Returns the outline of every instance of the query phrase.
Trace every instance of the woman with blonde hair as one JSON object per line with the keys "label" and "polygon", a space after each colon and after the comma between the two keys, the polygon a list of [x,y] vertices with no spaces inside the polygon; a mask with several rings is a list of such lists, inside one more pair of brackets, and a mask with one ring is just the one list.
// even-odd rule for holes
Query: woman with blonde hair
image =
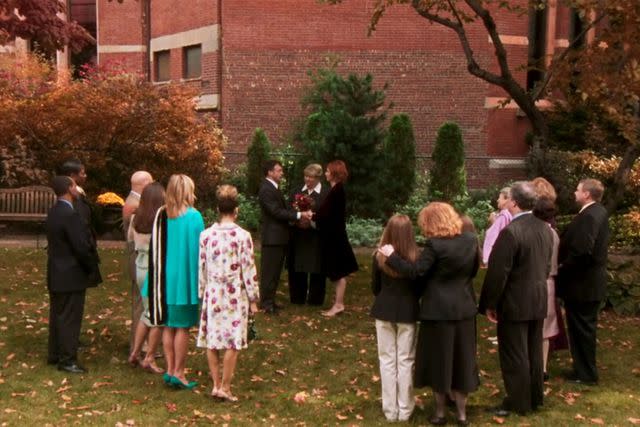
{"label": "woman with blonde hair", "polygon": [[451,205],[440,202],[429,203],[419,214],[418,223],[427,240],[425,248],[415,262],[411,262],[398,255],[391,244],[383,246],[378,250],[388,257],[386,264],[403,277],[416,280],[421,295],[419,316],[420,324],[416,348],[415,387],[430,386],[434,392],[436,404],[435,414],[429,420],[432,425],[446,425],[445,408],[447,394],[453,394],[457,410],[457,424],[467,426],[466,401],[468,393],[476,390],[479,384],[476,360],[476,333],[475,329],[476,303],[472,282],[479,268],[478,242],[474,233],[462,232],[462,221]]}
{"label": "woman with blonde hair", "polygon": [[[258,311],[259,290],[251,234],[235,223],[238,213],[237,189],[230,185],[221,185],[216,192],[219,216],[219,221],[203,231],[200,237],[199,264],[199,295],[203,302],[197,343],[197,347],[206,348],[208,363],[213,383],[211,396],[231,401],[239,400],[231,393],[231,383],[235,370],[239,351],[248,347],[248,327],[249,315]],[[223,358],[217,353],[221,350],[225,350]]]}
{"label": "woman with blonde hair", "polygon": [[[412,379],[415,356],[415,331],[419,308],[413,280],[401,277],[398,273],[386,264],[387,257],[377,251],[374,255],[372,270],[372,288],[375,298],[370,315],[375,318],[382,389],[382,408],[387,421],[407,421],[415,408]],[[418,253],[411,221],[406,215],[394,215],[389,220],[382,234],[380,245],[393,245],[396,254],[409,262],[415,262]]]}
{"label": "woman with blonde hair", "polygon": [[188,381],[185,376],[185,367],[189,338],[188,329],[198,324],[199,312],[198,285],[198,254],[200,234],[205,227],[201,214],[193,206],[195,199],[195,186],[193,180],[185,175],[177,174],[170,177],[166,190],[165,205],[158,210],[153,226],[149,258],[148,291],[150,318],[152,325],[163,325],[163,347],[167,368],[164,377],[165,383],[176,388],[193,389],[198,383]]}

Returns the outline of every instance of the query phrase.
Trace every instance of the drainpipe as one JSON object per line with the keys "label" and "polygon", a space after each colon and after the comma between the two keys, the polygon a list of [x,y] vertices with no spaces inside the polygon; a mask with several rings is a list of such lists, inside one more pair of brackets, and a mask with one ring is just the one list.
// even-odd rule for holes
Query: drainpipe
{"label": "drainpipe", "polygon": [[146,77],[147,81],[152,81],[151,60],[151,4],[151,0],[144,0],[142,5],[143,9],[144,36],[143,35],[146,48],[146,52],[144,64],[144,70]]}

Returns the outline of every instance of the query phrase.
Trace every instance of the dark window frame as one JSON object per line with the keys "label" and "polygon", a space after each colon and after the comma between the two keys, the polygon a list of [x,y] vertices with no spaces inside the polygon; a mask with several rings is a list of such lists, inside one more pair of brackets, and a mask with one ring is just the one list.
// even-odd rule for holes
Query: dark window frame
{"label": "dark window frame", "polygon": [[[196,44],[183,47],[182,52],[182,75],[183,79],[197,79],[202,77],[202,44]],[[190,66],[189,57],[189,53],[193,51],[194,52],[198,52],[198,65],[193,67],[198,69],[193,71]]]}
{"label": "dark window frame", "polygon": [[[166,82],[171,80],[171,53],[169,49],[165,50],[154,51],[154,82]],[[165,57],[166,54],[166,72],[162,72],[161,68],[161,57]]]}

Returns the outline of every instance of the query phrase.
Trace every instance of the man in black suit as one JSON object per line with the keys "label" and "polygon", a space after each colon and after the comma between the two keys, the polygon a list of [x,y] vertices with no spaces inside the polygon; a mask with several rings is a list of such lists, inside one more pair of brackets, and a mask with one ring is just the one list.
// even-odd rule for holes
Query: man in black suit
{"label": "man in black suit", "polygon": [[46,224],[48,245],[47,284],[50,300],[48,355],[48,364],[58,364],[58,369],[72,373],[83,373],[87,371],[77,361],[78,343],[84,307],[86,287],[98,285],[94,278],[99,277],[96,248],[92,246],[88,231],[78,212],[73,208],[73,201],[77,194],[76,183],[68,176],[56,176],[51,183],[58,200],[48,213]]}
{"label": "man in black suit", "polygon": [[[322,270],[322,259],[320,235],[315,223],[302,219],[291,228],[291,242],[287,259],[290,301],[294,304],[305,304],[322,306],[324,303],[326,287],[326,278]],[[310,210],[315,211],[321,205],[329,191],[329,185],[323,185],[320,181],[323,175],[322,165],[317,164],[310,164],[304,170],[304,184],[300,190],[291,193],[291,200],[295,202],[295,197],[302,195],[309,197],[314,202]]]}
{"label": "man in black suit", "polygon": [[503,404],[493,410],[498,416],[507,416],[511,410],[523,414],[535,409],[543,403],[543,378],[542,333],[543,321],[547,313],[547,290],[546,281],[550,271],[553,246],[553,237],[548,225],[531,214],[536,198],[535,189],[527,182],[517,182],[511,188],[512,205],[509,209],[513,216],[512,222],[499,234],[491,253],[480,299],[479,311],[487,315],[488,319],[497,324],[500,363],[506,394]]}
{"label": "man in black suit", "polygon": [[575,194],[576,203],[581,207],[580,211],[569,225],[560,240],[558,259],[559,268],[556,283],[558,296],[564,300],[566,312],[571,354],[573,359],[573,372],[567,377],[570,381],[592,385],[598,383],[598,374],[596,364],[596,336],[598,311],[606,293],[607,273],[606,269],[609,234],[607,210],[600,203],[604,190],[602,183],[594,179],[586,179],[579,182]]}
{"label": "man in black suit", "polygon": [[276,160],[270,160],[264,163],[263,171],[265,178],[261,184],[258,194],[262,217],[261,232],[261,255],[260,306],[266,313],[275,314],[277,310],[275,302],[276,291],[286,254],[289,237],[289,223],[304,218],[311,220],[311,212],[295,212],[292,208],[288,208],[279,187],[283,174],[282,164]]}

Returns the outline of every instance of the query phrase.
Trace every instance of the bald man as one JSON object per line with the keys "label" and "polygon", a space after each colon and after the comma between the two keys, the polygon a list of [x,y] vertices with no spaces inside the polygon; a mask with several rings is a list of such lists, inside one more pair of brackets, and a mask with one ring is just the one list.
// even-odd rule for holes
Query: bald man
{"label": "bald man", "polygon": [[131,177],[131,189],[129,194],[122,209],[123,228],[124,234],[127,239],[127,249],[126,253],[127,259],[127,268],[131,282],[132,308],[132,321],[130,339],[130,352],[133,347],[133,342],[135,331],[143,309],[141,297],[136,282],[135,260],[136,258],[133,241],[128,241],[128,231],[132,216],[138,208],[141,195],[144,188],[154,180],[148,171],[136,171]]}

